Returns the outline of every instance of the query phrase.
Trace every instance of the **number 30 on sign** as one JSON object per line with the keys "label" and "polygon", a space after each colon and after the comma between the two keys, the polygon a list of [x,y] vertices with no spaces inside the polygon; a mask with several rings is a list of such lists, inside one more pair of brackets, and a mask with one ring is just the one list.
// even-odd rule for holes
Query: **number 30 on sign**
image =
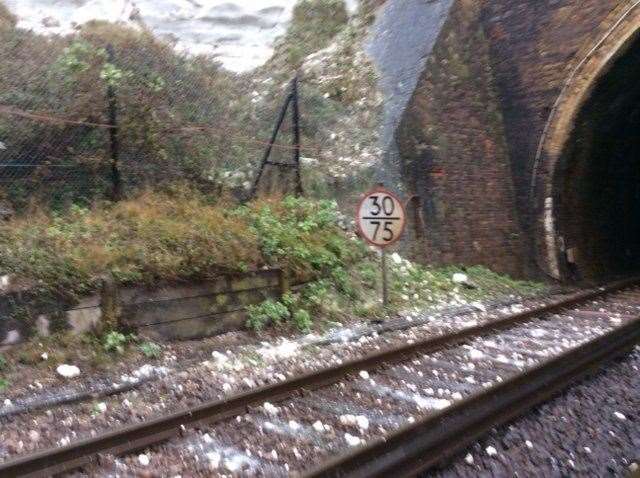
{"label": "number 30 on sign", "polygon": [[405,228],[406,218],[405,210],[404,206],[398,197],[393,193],[381,187],[366,194],[359,204],[357,212],[357,223],[361,235],[366,241],[375,246],[382,248],[388,247],[399,240]]}

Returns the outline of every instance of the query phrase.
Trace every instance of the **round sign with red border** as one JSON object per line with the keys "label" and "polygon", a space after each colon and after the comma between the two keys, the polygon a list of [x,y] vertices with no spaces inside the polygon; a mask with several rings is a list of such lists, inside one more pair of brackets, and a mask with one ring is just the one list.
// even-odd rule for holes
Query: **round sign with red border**
{"label": "round sign with red border", "polygon": [[404,205],[400,199],[393,193],[381,187],[379,187],[366,194],[360,202],[357,211],[356,220],[360,234],[369,243],[377,247],[384,248],[392,245],[400,239],[404,231],[406,223],[406,214]]}

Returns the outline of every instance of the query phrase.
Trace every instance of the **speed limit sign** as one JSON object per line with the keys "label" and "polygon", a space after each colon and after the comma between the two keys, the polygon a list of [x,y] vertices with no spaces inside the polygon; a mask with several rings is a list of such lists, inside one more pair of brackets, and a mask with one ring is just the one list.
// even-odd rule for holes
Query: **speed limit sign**
{"label": "speed limit sign", "polygon": [[369,243],[380,248],[385,248],[395,243],[400,239],[405,227],[406,219],[405,209],[403,204],[395,194],[381,187],[379,187],[366,194],[359,204],[357,212],[357,223],[361,236]]}

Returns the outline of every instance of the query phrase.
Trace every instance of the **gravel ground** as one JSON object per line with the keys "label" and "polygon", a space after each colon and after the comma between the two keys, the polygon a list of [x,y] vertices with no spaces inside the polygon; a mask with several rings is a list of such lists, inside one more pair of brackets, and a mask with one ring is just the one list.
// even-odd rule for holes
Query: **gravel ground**
{"label": "gravel ground", "polygon": [[[192,431],[137,455],[123,457],[117,460],[107,457],[99,464],[73,476],[155,476],[152,470],[166,469],[191,476],[287,476],[293,471],[305,470],[348,449],[382,437],[401,426],[445,408],[471,394],[492,386],[541,362],[608,332],[633,317],[626,312],[640,308],[640,296],[630,304],[618,305],[615,297],[580,305],[578,309],[549,315],[543,320],[536,319],[486,337],[478,337],[459,345],[431,353],[419,355],[401,364],[361,371],[336,384],[273,405],[269,403],[248,410],[246,414]],[[611,317],[611,309],[617,309],[621,316]]]}
{"label": "gravel ground", "polygon": [[458,456],[450,466],[424,476],[432,478],[469,477],[558,477],[579,476],[592,477],[629,476],[640,468],[640,345],[631,355],[606,367],[597,375],[582,382],[554,400],[539,407],[534,411],[513,423],[493,431],[483,439]]}
{"label": "gravel ground", "polygon": [[[122,370],[107,377],[100,377],[101,383],[111,381],[114,386],[151,377],[133,390],[111,396],[19,414],[2,417],[14,404],[11,399],[7,402],[0,401],[0,461],[41,449],[65,445],[72,441],[127,424],[140,422],[159,415],[197,405],[206,400],[219,398],[267,384],[276,383],[301,373],[330,366],[386,348],[447,333],[493,320],[503,315],[539,305],[542,300],[532,300],[525,303],[486,310],[484,305],[478,303],[471,309],[475,312],[459,315],[423,315],[415,314],[400,318],[397,325],[401,329],[382,334],[369,331],[369,335],[358,328],[341,329],[326,336],[307,336],[294,340],[282,339],[275,343],[258,343],[232,346],[231,341],[222,337],[204,342],[215,351],[202,355],[207,348],[200,344],[194,360],[185,367],[186,356],[166,354],[161,361],[134,369],[128,364],[123,364]],[[67,387],[77,386],[83,388],[97,377],[79,377],[68,383]],[[229,344],[228,349],[215,347],[216,342]],[[49,396],[56,390],[43,392]]]}

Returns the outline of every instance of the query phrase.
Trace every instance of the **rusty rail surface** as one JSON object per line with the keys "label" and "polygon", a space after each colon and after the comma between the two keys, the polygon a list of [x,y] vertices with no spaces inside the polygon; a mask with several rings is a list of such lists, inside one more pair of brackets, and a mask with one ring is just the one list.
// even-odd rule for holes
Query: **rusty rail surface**
{"label": "rusty rail surface", "polygon": [[[0,463],[0,476],[4,478],[21,477],[46,477],[89,465],[100,454],[124,455],[154,445],[181,434],[186,427],[195,427],[199,424],[212,423],[244,413],[248,407],[261,404],[266,401],[275,402],[290,396],[295,392],[316,389],[338,381],[348,375],[369,368],[403,361],[418,354],[437,350],[525,322],[538,316],[556,312],[599,297],[638,284],[640,279],[634,278],[615,282],[601,288],[579,292],[562,299],[488,323],[464,329],[454,333],[431,338],[411,344],[382,351],[332,367],[313,372],[276,384],[263,387],[230,397],[207,402],[195,407],[81,440],[63,447],[45,450]],[[394,433],[393,440],[385,443],[375,443],[358,452],[330,463],[325,467],[313,472],[308,476],[341,476],[352,473],[356,476],[375,476],[358,474],[359,458],[375,448],[388,459],[397,456],[384,449],[386,444],[401,443],[421,424]],[[513,416],[515,412],[507,411],[504,404],[499,413],[507,419]],[[446,416],[461,409],[462,402],[446,412]],[[381,466],[388,462],[376,460]],[[501,388],[521,378],[503,384]],[[640,329],[640,324],[634,322],[635,327]],[[400,455],[404,456],[406,450],[402,449]],[[344,469],[352,470],[345,473]],[[640,335],[640,330],[634,331]]]}

